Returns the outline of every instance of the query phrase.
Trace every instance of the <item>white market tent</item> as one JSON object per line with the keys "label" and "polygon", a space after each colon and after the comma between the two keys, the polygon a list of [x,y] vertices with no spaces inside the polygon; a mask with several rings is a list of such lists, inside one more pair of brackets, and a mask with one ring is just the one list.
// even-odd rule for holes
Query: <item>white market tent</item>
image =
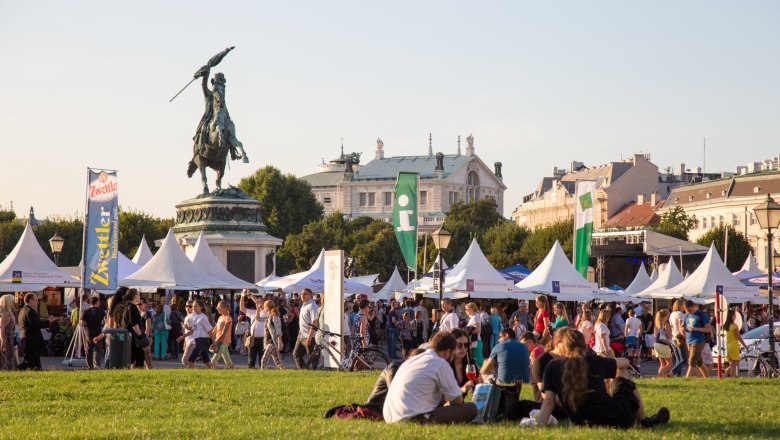
{"label": "white market tent", "polygon": [[[521,290],[529,294],[523,299],[533,299],[533,293],[551,295],[562,301],[588,301],[592,299],[597,288],[596,284],[588,281],[579,274],[566,256],[557,239],[551,250],[541,263],[529,276],[515,285]],[[553,293],[553,282],[557,282],[559,286],[559,293]]]}
{"label": "white market tent", "polygon": [[368,286],[373,286],[378,283],[377,282],[379,275],[377,272],[376,274],[372,274],[359,276],[350,278],[353,281],[358,282],[364,284]]}
{"label": "white market tent", "polygon": [[[270,284],[282,278],[272,274],[264,278],[258,281],[257,280],[256,286],[260,287],[261,288],[265,288]],[[274,288],[268,287],[268,288],[269,290]]]}
{"label": "white market tent", "polygon": [[685,279],[675,264],[673,257],[670,257],[669,261],[661,271],[657,279],[647,288],[641,292],[633,295],[633,297],[644,298],[655,298],[664,299],[668,298],[666,291],[681,283]]}
{"label": "white market tent", "polygon": [[382,288],[382,289],[375,293],[369,295],[369,299],[372,301],[383,300],[388,300],[398,291],[403,291],[407,286],[396,267],[391,276]]}
{"label": "white market tent", "polygon": [[759,287],[750,287],[743,284],[729,271],[712,245],[704,259],[697,269],[686,279],[670,289],[666,290],[665,295],[670,298],[687,298],[699,302],[703,302],[708,299],[714,299],[716,286],[723,286],[723,294],[730,303],[753,301],[758,300]]}
{"label": "white market tent", "polygon": [[[433,261],[429,270],[426,274],[430,274],[432,275],[434,269],[434,265],[439,259],[441,253],[439,250],[439,252]],[[442,269],[445,270],[449,269],[450,267],[446,262],[442,256],[441,263],[442,261]]]}
{"label": "white market tent", "polygon": [[[47,287],[80,287],[80,281],[56,266],[49,258],[40,246],[35,236],[29,221],[22,235],[14,248],[0,265],[0,292],[31,291],[40,291]],[[18,282],[14,282],[14,275],[16,271],[17,278]]]}
{"label": "white market tent", "polygon": [[659,274],[655,267],[654,267],[652,272],[649,278],[650,278],[651,283],[652,283],[658,280]]}
{"label": "white market tent", "polygon": [[134,257],[131,261],[141,267],[148,263],[152,259],[153,255],[148,245],[144,235]]}
{"label": "white market tent", "polygon": [[622,303],[631,302],[632,298],[623,295],[623,291],[616,291],[605,287],[599,289],[594,293],[593,298],[595,301],[604,302],[611,302]]}
{"label": "white market tent", "polygon": [[649,287],[652,283],[651,278],[647,274],[644,262],[640,262],[640,267],[635,277],[629,286],[623,291],[623,295],[628,296],[636,294],[641,292]]}
{"label": "white market tent", "polygon": [[758,268],[758,267],[751,251],[742,267],[739,271],[732,273],[736,278],[740,280],[745,280],[756,277],[764,276],[768,275]]}
{"label": "white market tent", "polygon": [[224,283],[227,289],[233,290],[250,289],[256,289],[255,285],[240,279],[229,272],[217,259],[211,250],[204,236],[203,231],[201,231],[196,242],[195,246],[188,249],[187,256],[198,268],[208,275]]}
{"label": "white market tent", "polygon": [[[141,268],[136,264],[125,256],[125,255],[120,252],[118,254],[118,272],[117,279],[121,280],[131,275]],[[116,292],[112,290],[99,290],[97,291],[105,295],[112,295]],[[83,266],[83,260],[82,263]]]}
{"label": "white market tent", "polygon": [[121,279],[119,284],[126,287],[147,288],[152,288],[180,290],[228,289],[229,286],[205,273],[191,261],[187,257],[179,245],[171,228],[168,232],[158,252],[140,269],[128,277]]}
{"label": "white market tent", "polygon": [[473,239],[468,249],[461,260],[446,273],[444,284],[445,290],[452,292],[464,292],[471,298],[488,299],[499,299],[516,298],[519,292],[512,281],[508,280],[491,265],[478,245],[477,240]]}
{"label": "white market tent", "polygon": [[[323,292],[324,290],[325,269],[324,260],[325,249],[322,249],[318,257],[310,269],[306,271],[285,276],[270,282],[265,283],[264,288],[273,289],[280,289],[288,293],[295,291],[299,292],[306,287],[313,292]],[[372,287],[353,280],[349,278],[345,278],[344,283],[344,292],[351,294],[369,294],[373,293]]]}

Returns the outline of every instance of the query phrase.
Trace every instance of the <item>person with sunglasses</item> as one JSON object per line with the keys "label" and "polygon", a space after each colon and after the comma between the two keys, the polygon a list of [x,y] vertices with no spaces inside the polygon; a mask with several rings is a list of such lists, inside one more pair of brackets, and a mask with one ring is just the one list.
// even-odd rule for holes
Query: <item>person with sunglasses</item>
{"label": "person with sunglasses", "polygon": [[450,364],[456,379],[458,386],[460,386],[464,398],[476,386],[477,379],[472,380],[467,377],[467,370],[470,368],[475,374],[479,374],[473,359],[468,356],[471,344],[467,335],[462,329],[455,329],[450,332],[456,338],[456,346],[453,358]]}

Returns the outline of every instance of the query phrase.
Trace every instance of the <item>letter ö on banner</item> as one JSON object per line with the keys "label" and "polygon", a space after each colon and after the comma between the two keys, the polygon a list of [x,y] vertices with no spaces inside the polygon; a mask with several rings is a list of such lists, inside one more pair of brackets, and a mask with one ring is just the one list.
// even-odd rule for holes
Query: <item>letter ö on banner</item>
{"label": "letter \u00f6 on banner", "polygon": [[[399,221],[401,225],[397,227],[397,231],[402,232],[410,231],[414,231],[414,227],[410,223],[410,218],[414,211],[412,210],[399,210]],[[398,199],[398,204],[402,207],[406,207],[409,203],[409,197],[406,195],[401,195]]]}

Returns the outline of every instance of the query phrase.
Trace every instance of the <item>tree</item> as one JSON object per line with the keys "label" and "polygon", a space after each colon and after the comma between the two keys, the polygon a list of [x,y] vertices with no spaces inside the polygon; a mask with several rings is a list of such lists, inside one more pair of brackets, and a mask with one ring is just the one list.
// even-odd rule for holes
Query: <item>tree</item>
{"label": "tree", "polygon": [[0,222],[0,262],[2,262],[14,248],[21,236],[25,228],[23,225],[15,221],[16,219],[13,221]]}
{"label": "tree", "polygon": [[270,165],[256,171],[253,175],[241,179],[238,187],[252,197],[261,202],[261,217],[270,234],[279,238],[286,239],[288,235],[300,233],[306,224],[322,218],[323,214],[323,207],[316,199],[308,183],[290,174],[284,175],[276,168]]}
{"label": "tree", "polygon": [[503,268],[511,266],[518,263],[526,263],[525,259],[521,255],[521,249],[523,244],[531,233],[528,228],[519,226],[515,223],[511,221],[503,221],[488,229],[484,236],[483,242],[484,244],[483,250],[487,258],[492,265],[497,268]]}
{"label": "tree", "polygon": [[166,235],[169,229],[174,226],[175,222],[173,218],[162,219],[137,210],[124,211],[120,206],[119,215],[119,250],[130,259],[136,252],[140,244],[142,237],[145,236],[148,244],[152,247],[155,240],[163,239]]}
{"label": "tree", "polygon": [[349,255],[357,258],[356,267],[359,273],[366,274],[379,273],[380,279],[384,281],[388,280],[395,267],[404,268],[404,259],[400,248],[397,243],[394,230],[392,224],[378,220],[374,220],[362,228],[354,231],[350,236],[354,244]]}
{"label": "tree", "polygon": [[341,213],[337,211],[326,217],[306,224],[300,233],[288,235],[277,254],[277,274],[285,274],[291,271],[300,271],[308,269],[315,260],[322,249],[346,249],[348,231],[347,224]]}
{"label": "tree", "polygon": [[754,251],[748,240],[743,233],[727,226],[718,226],[708,231],[697,239],[697,244],[705,246],[709,246],[714,243],[717,251],[722,259],[724,256],[724,243],[726,231],[728,229],[728,252],[726,264],[730,272],[735,272],[741,269],[749,254]]}
{"label": "tree", "polygon": [[81,262],[83,242],[83,232],[84,224],[82,219],[73,217],[75,218],[48,218],[42,221],[40,225],[33,228],[39,244],[44,251],[53,259],[49,240],[57,232],[64,240],[64,242],[62,250],[58,257],[58,262],[59,266],[78,266]]}
{"label": "tree", "polygon": [[10,222],[14,221],[15,222],[17,218],[16,215],[15,211],[12,209],[0,209],[0,223]]}
{"label": "tree", "polygon": [[566,220],[562,220],[554,223],[546,227],[539,228],[533,231],[525,240],[520,251],[520,258],[526,261],[528,267],[532,269],[536,268],[550,251],[556,240],[559,241],[563,249],[567,256],[571,256],[572,251],[573,231],[573,217]]}
{"label": "tree", "polygon": [[661,215],[659,224],[652,229],[655,231],[670,236],[688,241],[688,232],[693,229],[698,225],[698,221],[695,216],[691,216],[687,215],[682,206],[676,206]]}
{"label": "tree", "polygon": [[453,235],[448,248],[443,253],[443,257],[452,264],[460,260],[467,250],[473,238],[483,237],[487,230],[504,220],[497,211],[495,200],[488,198],[469,203],[458,202],[450,206],[450,210],[445,219],[444,227]]}

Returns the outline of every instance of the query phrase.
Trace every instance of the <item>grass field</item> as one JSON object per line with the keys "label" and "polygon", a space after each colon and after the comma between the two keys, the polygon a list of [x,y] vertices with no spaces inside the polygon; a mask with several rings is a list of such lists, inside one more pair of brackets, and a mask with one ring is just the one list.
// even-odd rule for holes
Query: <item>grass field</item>
{"label": "grass field", "polygon": [[[377,375],[373,373],[352,373],[281,371],[130,370],[126,371],[8,373],[0,374],[0,438],[242,438],[259,437],[297,439],[327,439],[444,438],[547,438],[553,437],[586,439],[635,438],[780,438],[780,382],[756,380],[642,380],[638,386],[650,412],[665,404],[670,410],[673,418],[669,425],[650,431],[637,429],[628,431],[580,428],[556,428],[549,430],[522,428],[510,423],[484,426],[426,426],[322,419],[326,410],[340,404],[364,402]],[[523,397],[529,398],[529,390],[524,388]]]}

